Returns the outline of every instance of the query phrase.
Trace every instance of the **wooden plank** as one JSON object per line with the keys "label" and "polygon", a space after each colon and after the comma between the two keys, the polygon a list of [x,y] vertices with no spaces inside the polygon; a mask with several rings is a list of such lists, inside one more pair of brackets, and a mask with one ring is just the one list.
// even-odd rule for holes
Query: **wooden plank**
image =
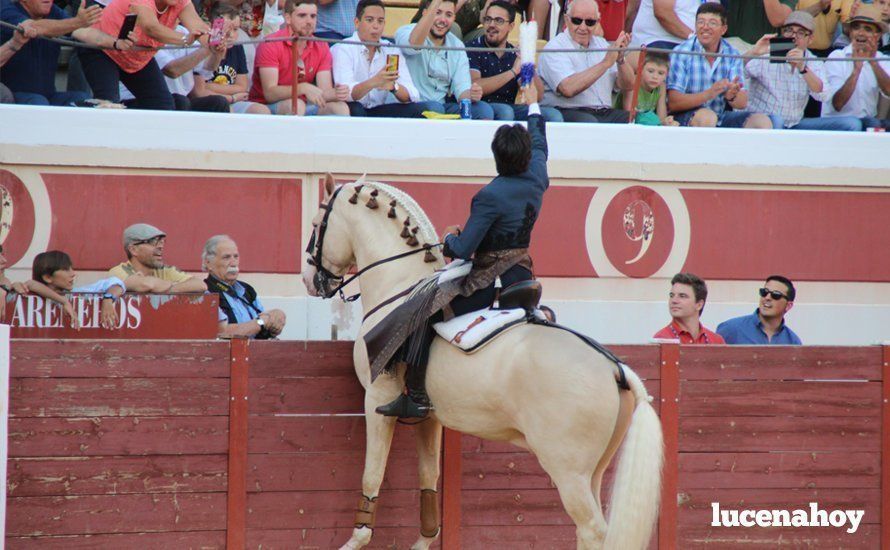
{"label": "wooden plank", "polygon": [[862,524],[877,524],[879,520],[880,490],[876,487],[871,489],[860,489],[852,490],[844,488],[810,489],[765,489],[761,488],[717,489],[681,489],[681,505],[683,512],[680,517],[680,524],[689,527],[707,526],[711,523],[713,514],[712,503],[716,502],[720,504],[721,509],[784,509],[791,510],[798,509],[809,510],[809,503],[817,502],[821,510],[866,510],[862,520]]}
{"label": "wooden plank", "polygon": [[686,489],[711,488],[777,489],[782,488],[844,488],[849,489],[880,488],[880,457],[878,453],[844,452],[833,453],[811,452],[772,452],[768,453],[681,453],[679,457],[679,485]]}
{"label": "wooden plank", "polygon": [[656,380],[660,378],[660,354],[658,345],[613,345],[608,348],[624,362],[633,369],[638,376],[645,380]]}
{"label": "wooden plank", "polygon": [[880,419],[867,417],[837,418],[827,417],[817,418],[795,417],[680,417],[680,452],[736,452],[819,451],[878,452],[880,444]]}
{"label": "wooden plank", "polygon": [[29,377],[76,378],[177,378],[228,377],[228,363],[229,347],[228,342],[210,341],[167,341],[148,340],[126,341],[91,340],[37,340],[17,339],[11,341],[11,378]]}
{"label": "wooden plank", "polygon": [[443,547],[452,550],[459,550],[461,546],[461,530],[463,526],[462,507],[463,496],[462,481],[462,458],[461,441],[462,435],[458,432],[445,428],[443,438],[443,451],[442,455],[443,467],[442,496],[442,528],[441,532]]}
{"label": "wooden plank", "polygon": [[87,419],[67,418],[9,418],[9,457],[67,457],[78,456],[223,454],[227,453],[227,417],[195,417],[109,418],[96,417]]}
{"label": "wooden plank", "polygon": [[876,526],[861,525],[855,534],[848,534],[842,528],[786,528],[772,527],[768,528],[716,527],[697,527],[680,530],[680,543],[682,548],[713,548],[721,550],[749,550],[753,548],[775,548],[780,547],[820,549],[825,548],[868,549],[877,549],[879,544],[878,530]]}
{"label": "wooden plank", "polygon": [[78,535],[26,537],[7,537],[6,541],[7,547],[22,550],[114,550],[132,548],[150,548],[154,550],[176,550],[196,548],[204,549],[225,548],[225,531],[190,531],[188,532],[172,532]]}
{"label": "wooden plank", "polygon": [[251,414],[325,414],[362,413],[364,409],[364,390],[354,375],[298,378],[250,378],[249,401],[251,405]]}
{"label": "wooden plank", "polygon": [[[325,453],[269,454],[248,454],[247,485],[248,491],[255,492],[325,490],[359,490],[362,486],[362,476],[365,458],[364,452],[356,450]],[[411,449],[404,452],[394,452],[390,454],[381,490],[386,491],[394,489],[419,489],[419,482],[416,453]]]}
{"label": "wooden plank", "polygon": [[[321,416],[288,417],[250,416],[248,427],[248,453],[288,453],[358,451],[364,454],[365,446],[365,421],[364,416],[329,417]],[[413,452],[416,444],[411,426],[397,425],[390,455],[397,453]]]}
{"label": "wooden plank", "polygon": [[321,376],[348,376],[356,378],[352,357],[354,343],[350,341],[253,341],[251,345],[251,378],[297,378]]}
{"label": "wooden plank", "polygon": [[221,378],[85,378],[75,379],[45,378],[19,378],[10,380],[10,417],[83,417],[184,416],[211,416],[226,415],[228,408],[228,380]]}
{"label": "wooden plank", "polygon": [[[285,529],[352,528],[354,520],[354,507],[361,493],[361,487],[346,491],[305,491],[248,493],[247,521],[249,529]],[[376,519],[378,527],[414,527],[419,529],[419,489],[386,491],[379,496]]]}
{"label": "wooden plank", "polygon": [[467,526],[462,531],[462,541],[464,550],[488,550],[494,548],[508,548],[512,550],[567,550],[576,548],[575,529],[573,525],[549,526],[511,526]]}
{"label": "wooden plank", "polygon": [[[248,529],[248,539],[246,548],[253,550],[291,550],[300,549],[311,550],[337,548],[346,543],[352,533],[352,527],[308,529]],[[412,527],[378,527],[374,528],[372,543],[366,548],[373,549],[385,548],[393,550],[407,548],[417,540],[419,535],[419,525]],[[430,547],[434,549],[442,548],[441,538]]]}
{"label": "wooden plank", "polygon": [[660,550],[672,550],[677,547],[677,521],[678,459],[680,434],[679,413],[680,377],[680,346],[676,344],[661,344],[660,349],[661,368],[660,385],[660,416],[662,425],[664,444],[664,461],[662,479],[661,505],[658,523],[657,535]]}
{"label": "wooden plank", "polygon": [[464,490],[463,506],[465,511],[464,526],[515,526],[538,525],[574,525],[569,515],[565,512],[556,489],[527,489],[521,490],[501,489],[497,490]]}
{"label": "wooden plank", "polygon": [[681,416],[778,416],[782,415],[814,417],[835,416],[877,417],[880,413],[881,403],[881,382],[827,382],[805,381],[743,381],[722,380],[718,381],[684,381],[681,388],[682,401]]}
{"label": "wooden plank", "polygon": [[95,533],[129,533],[196,530],[203,531],[221,530],[225,528],[225,493],[184,493],[172,494],[111,495],[60,497],[13,497],[8,499],[6,536],[64,535]]}
{"label": "wooden plank", "polygon": [[[512,453],[491,453],[463,452],[462,484],[465,490],[488,490],[509,489],[516,490],[539,489],[551,489],[555,487],[549,476],[540,465],[536,457],[528,451],[519,451]],[[606,471],[603,482],[604,494],[608,492],[614,473],[615,459]]]}
{"label": "wooden plank", "polygon": [[226,487],[226,455],[186,455],[182,456],[126,456],[10,459],[8,465],[7,495],[12,497],[35,496],[61,496],[106,494],[216,492],[224,491]]}
{"label": "wooden plank", "polygon": [[880,380],[881,347],[877,346],[847,347],[822,346],[683,346],[681,350],[681,377],[685,380],[789,380],[818,379],[837,380],[841,379]]}
{"label": "wooden plank", "polygon": [[881,461],[881,487],[882,491],[881,512],[881,547],[885,549],[890,548],[890,345],[883,345],[882,350],[882,419],[881,424],[882,428],[881,443],[882,454]]}
{"label": "wooden plank", "polygon": [[226,526],[227,531],[226,542],[227,548],[244,548],[246,541],[246,502],[248,403],[248,378],[249,356],[247,339],[233,339],[231,343],[231,371],[229,390],[228,484]]}

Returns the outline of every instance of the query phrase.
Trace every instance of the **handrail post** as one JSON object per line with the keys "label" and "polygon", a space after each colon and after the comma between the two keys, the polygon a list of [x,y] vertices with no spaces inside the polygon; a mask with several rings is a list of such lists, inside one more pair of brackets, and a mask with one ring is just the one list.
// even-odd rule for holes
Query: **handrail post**
{"label": "handrail post", "polygon": [[443,520],[442,527],[442,548],[448,550],[459,550],[461,541],[462,460],[461,433],[447,428],[444,430],[443,457],[443,476],[442,499]]}
{"label": "handrail post", "polygon": [[633,125],[635,122],[639,91],[641,84],[642,72],[646,55],[646,46],[643,45],[639,54],[632,96],[632,103],[631,105],[628,123]]}
{"label": "handrail post", "polygon": [[249,339],[231,339],[230,344],[229,432],[228,451],[227,486],[226,547],[230,549],[246,548],[247,472],[248,392]]}
{"label": "handrail post", "polygon": [[297,116],[298,114],[298,95],[299,73],[299,54],[297,45],[298,43],[298,38],[295,34],[292,39],[291,46],[292,79],[291,105],[292,111],[292,115]]}
{"label": "handrail post", "polygon": [[883,344],[882,349],[882,389],[881,456],[881,520],[880,524],[881,538],[881,548],[890,548],[890,344]]}

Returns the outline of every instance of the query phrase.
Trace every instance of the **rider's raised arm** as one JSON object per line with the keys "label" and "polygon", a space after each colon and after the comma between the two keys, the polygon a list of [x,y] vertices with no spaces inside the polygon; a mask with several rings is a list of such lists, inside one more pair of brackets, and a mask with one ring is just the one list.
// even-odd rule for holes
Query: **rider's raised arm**
{"label": "rider's raised arm", "polygon": [[470,215],[460,235],[449,234],[445,237],[443,255],[453,258],[470,259],[490,227],[500,215],[500,211],[498,207],[498,197],[487,187],[479,191],[472,200]]}
{"label": "rider's raised arm", "polygon": [[542,180],[545,186],[549,186],[549,178],[546,164],[548,156],[548,149],[546,135],[546,130],[544,117],[530,109],[530,115],[528,118],[528,129],[531,137],[532,153],[529,169],[539,178]]}

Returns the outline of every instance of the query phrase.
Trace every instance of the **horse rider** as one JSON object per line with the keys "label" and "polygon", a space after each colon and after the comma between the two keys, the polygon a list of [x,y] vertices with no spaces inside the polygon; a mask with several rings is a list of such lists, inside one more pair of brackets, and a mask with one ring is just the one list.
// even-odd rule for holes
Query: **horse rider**
{"label": "horse rider", "polygon": [[[378,361],[386,360],[390,364],[401,361],[408,363],[406,378],[407,391],[391,402],[376,409],[377,413],[387,416],[423,418],[432,408],[425,386],[429,347],[434,336],[433,324],[447,318],[491,307],[498,297],[495,282],[499,276],[503,289],[518,282],[534,279],[532,260],[528,253],[533,228],[539,214],[544,193],[549,185],[546,162],[548,154],[544,121],[537,103],[537,91],[533,85],[523,88],[525,103],[529,106],[528,129],[518,124],[501,126],[496,132],[491,145],[498,175],[473,197],[470,214],[462,232],[457,225],[448,227],[444,239],[443,255],[472,261],[472,271],[449,293],[440,285],[436,291],[439,299],[429,302],[427,322],[413,331],[397,352],[388,357],[378,355]],[[375,356],[373,344],[375,328],[385,332],[387,323],[385,319],[366,336],[370,358]]]}

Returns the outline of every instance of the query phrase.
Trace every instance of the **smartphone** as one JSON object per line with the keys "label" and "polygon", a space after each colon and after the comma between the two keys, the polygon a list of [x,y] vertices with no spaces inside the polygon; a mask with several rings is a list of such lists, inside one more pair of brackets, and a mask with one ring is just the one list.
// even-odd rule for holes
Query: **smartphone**
{"label": "smartphone", "polygon": [[209,44],[211,46],[217,46],[222,42],[225,36],[225,19],[221,17],[218,17],[213,20],[210,33]]}
{"label": "smartphone", "polygon": [[[770,57],[785,57],[790,50],[795,48],[796,46],[792,38],[780,37],[770,39]],[[770,63],[782,63],[783,60],[770,59]]]}
{"label": "smartphone", "polygon": [[125,17],[117,38],[121,40],[128,39],[129,34],[135,29],[137,18],[137,14],[127,14]]}
{"label": "smartphone", "polygon": [[385,66],[387,72],[398,72],[399,68],[399,56],[395,54],[388,54],[386,57],[386,68]]}

